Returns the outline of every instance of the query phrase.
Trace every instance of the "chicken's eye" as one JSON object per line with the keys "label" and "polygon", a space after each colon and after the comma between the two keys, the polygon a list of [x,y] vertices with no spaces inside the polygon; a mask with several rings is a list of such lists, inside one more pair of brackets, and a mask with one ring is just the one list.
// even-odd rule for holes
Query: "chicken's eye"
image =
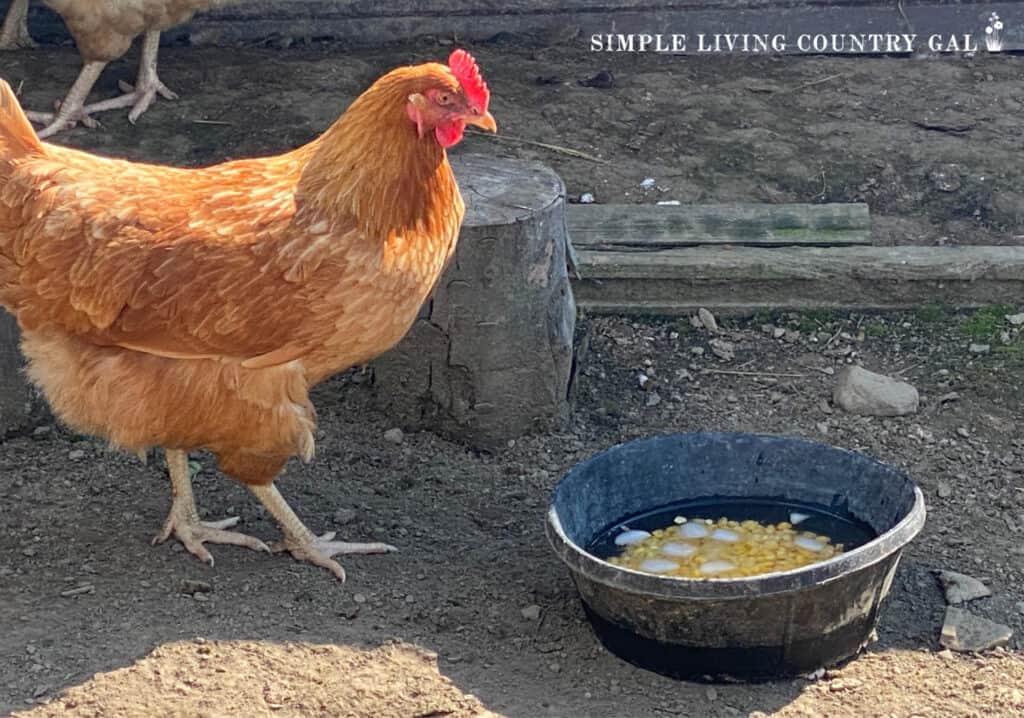
{"label": "chicken's eye", "polygon": [[452,94],[445,92],[441,92],[437,95],[436,100],[439,105],[446,106],[451,104],[453,100]]}

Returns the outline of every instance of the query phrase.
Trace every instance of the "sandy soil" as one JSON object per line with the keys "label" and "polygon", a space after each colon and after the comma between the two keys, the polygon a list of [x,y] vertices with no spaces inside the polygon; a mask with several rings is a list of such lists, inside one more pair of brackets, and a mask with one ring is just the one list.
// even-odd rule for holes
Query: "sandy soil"
{"label": "sandy soil", "polygon": [[[160,462],[147,466],[54,426],[0,445],[0,712],[36,716],[472,716],[488,710],[503,716],[1014,716],[1022,712],[1024,603],[1024,460],[1021,337],[1002,343],[1003,312],[959,316],[932,308],[909,316],[780,316],[725,323],[737,357],[724,364],[708,352],[708,336],[682,321],[642,322],[612,318],[580,323],[592,336],[573,423],[560,433],[524,438],[500,453],[475,453],[426,433],[410,435],[399,446],[383,440],[390,422],[373,408],[372,389],[355,373],[321,386],[313,397],[321,417],[316,461],[290,465],[280,488],[314,529],[338,528],[347,539],[396,542],[400,554],[347,559],[349,581],[343,588],[315,568],[230,547],[214,547],[216,568],[207,568],[174,546],[149,546],[170,501]],[[907,469],[929,496],[930,523],[905,556],[871,653],[820,680],[715,687],[674,682],[633,668],[602,651],[589,631],[568,577],[545,545],[541,521],[547,497],[562,471],[617,441],[659,432],[702,429],[762,431],[802,435],[865,451]],[[494,109],[507,135],[569,146],[612,161],[601,165],[524,145],[470,137],[465,150],[544,158],[564,174],[571,193],[594,191],[600,201],[806,201],[867,199],[878,217],[878,242],[1011,242],[1024,220],[1017,117],[1024,94],[1017,58],[922,60],[680,60],[592,57],[563,46],[524,45],[506,38],[475,50],[495,90]],[[170,48],[162,54],[161,77],[185,96],[176,103],[159,102],[134,128],[119,114],[104,116],[104,129],[67,132],[60,141],[108,154],[191,165],[291,147],[314,136],[377,74],[396,63],[443,55],[447,48],[427,43],[353,55],[334,45],[269,49]],[[945,605],[932,571],[943,567],[983,578],[994,591],[970,610],[1017,629],[1007,651],[976,658],[940,653],[936,643]],[[848,416],[828,404],[836,368],[852,358],[915,383],[924,399],[918,416],[882,420]],[[4,56],[3,73],[35,108],[45,106],[71,83],[79,62],[72,50],[48,50]],[[197,498],[208,517],[239,514],[245,530],[270,540],[277,529],[247,495],[198,454]],[[115,82],[135,75],[131,57],[106,73],[96,96],[113,95]],[[576,84],[605,67],[617,78],[609,91]],[[655,379],[656,406],[636,382],[640,369]],[[793,341],[773,339],[764,323],[789,327]],[[668,186],[645,194],[636,186],[649,175]],[[987,356],[968,353],[972,340],[994,345]],[[540,606],[540,620],[523,618],[523,607]],[[960,184],[945,182],[952,163]],[[755,375],[710,373],[723,368]]]}

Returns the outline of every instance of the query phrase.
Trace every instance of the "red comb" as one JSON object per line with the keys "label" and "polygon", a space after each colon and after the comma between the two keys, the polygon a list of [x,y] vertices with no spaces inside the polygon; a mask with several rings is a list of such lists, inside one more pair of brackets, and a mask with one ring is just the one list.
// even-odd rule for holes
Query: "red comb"
{"label": "red comb", "polygon": [[448,61],[449,68],[461,85],[469,101],[482,112],[486,112],[488,107],[490,93],[487,84],[483,79],[475,60],[469,53],[462,49],[452,51]]}

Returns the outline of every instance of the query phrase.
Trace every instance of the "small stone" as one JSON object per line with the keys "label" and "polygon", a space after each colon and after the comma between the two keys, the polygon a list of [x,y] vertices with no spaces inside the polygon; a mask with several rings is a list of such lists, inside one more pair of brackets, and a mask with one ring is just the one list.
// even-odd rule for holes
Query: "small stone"
{"label": "small stone", "polygon": [[782,339],[786,334],[786,329],[781,327],[775,327],[772,331],[772,335],[774,339]]}
{"label": "small stone", "polygon": [[952,487],[948,482],[944,481],[940,481],[938,484],[936,494],[941,498],[948,498],[952,495],[953,491]]}
{"label": "small stone", "polygon": [[696,346],[691,348],[691,354],[695,356],[700,357],[704,355],[705,351],[703,347]]}
{"label": "small stone", "polygon": [[650,378],[647,374],[641,372],[637,375],[637,379],[638,385],[640,389],[645,389],[649,388]]}
{"label": "small stone", "polygon": [[656,392],[651,392],[647,397],[645,403],[647,407],[654,407],[659,405],[662,401],[661,396]]}
{"label": "small stone", "polygon": [[52,427],[48,425],[45,425],[36,427],[33,431],[33,438],[40,439],[48,437],[52,432]]}
{"label": "small stone", "polygon": [[213,591],[213,585],[205,581],[188,579],[183,579],[179,586],[179,591],[184,594],[193,596],[198,593],[209,593]]}
{"label": "small stone", "polygon": [[818,422],[816,425],[817,430],[823,435],[827,435],[829,432],[829,428],[827,422]]}
{"label": "small stone", "polygon": [[86,454],[84,450],[79,449],[75,449],[68,453],[68,459],[73,461],[77,461],[85,458]]}
{"label": "small stone", "polygon": [[977,355],[984,355],[990,353],[991,347],[989,344],[971,343],[969,347],[969,353]]}
{"label": "small stone", "polygon": [[735,357],[735,348],[733,343],[720,339],[712,339],[709,343],[713,354],[724,361],[732,361]]}
{"label": "small stone", "polygon": [[990,589],[978,579],[961,573],[943,570],[938,572],[938,577],[944,588],[946,603],[953,605],[963,603],[992,595]]}
{"label": "small stone", "polygon": [[401,444],[404,440],[404,432],[399,428],[393,428],[384,432],[384,439],[389,442],[395,444]]}
{"label": "small stone", "polygon": [[579,197],[579,204],[590,204],[595,203],[595,195],[589,192],[584,192]]}
{"label": "small stone", "polygon": [[561,672],[561,665],[557,662],[553,662],[549,664],[549,670],[556,674]]}
{"label": "small stone", "polygon": [[785,330],[783,336],[783,340],[788,343],[795,343],[799,341],[801,337],[801,333],[796,330]]}
{"label": "small stone", "polygon": [[940,636],[940,643],[943,647],[960,652],[977,653],[1007,644],[1014,632],[1009,627],[977,616],[963,609],[951,606],[947,608]]}
{"label": "small stone", "polygon": [[960,437],[965,438],[969,438],[970,434],[968,430],[964,427],[957,427],[956,432]]}
{"label": "small stone", "polygon": [[718,697],[718,693],[716,689],[712,686],[708,686],[705,691],[706,696],[708,701],[715,701]]}
{"label": "small stone", "polygon": [[364,604],[367,602],[367,598],[364,594],[356,593],[353,597],[354,602],[358,604]]}
{"label": "small stone", "polygon": [[532,621],[539,620],[542,610],[540,606],[536,604],[531,604],[521,609],[520,613],[524,619]]}
{"label": "small stone", "polygon": [[839,373],[833,393],[833,403],[851,413],[868,416],[900,416],[914,413],[918,410],[919,398],[917,390],[910,384],[852,365],[845,368]]}
{"label": "small stone", "polygon": [[697,315],[701,322],[704,328],[713,333],[717,333],[719,329],[715,316],[707,308],[700,308]]}
{"label": "small stone", "polygon": [[645,190],[649,190],[653,189],[656,185],[656,179],[648,177],[642,180],[639,184],[640,188]]}
{"label": "small stone", "polygon": [[1024,313],[1017,313],[1019,314],[1006,315],[1006,319],[1011,325],[1016,326],[1020,326],[1024,325]]}
{"label": "small stone", "polygon": [[1018,602],[1014,605],[1019,613],[1024,614],[1024,601],[1020,601],[1022,602]]}
{"label": "small stone", "polygon": [[340,508],[334,513],[333,520],[336,525],[345,525],[353,522],[357,518],[357,513],[354,509],[348,508]]}

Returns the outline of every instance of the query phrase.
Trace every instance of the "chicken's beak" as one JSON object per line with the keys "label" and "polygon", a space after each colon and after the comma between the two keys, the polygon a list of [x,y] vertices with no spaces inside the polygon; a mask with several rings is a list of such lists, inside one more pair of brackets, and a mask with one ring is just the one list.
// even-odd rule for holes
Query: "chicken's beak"
{"label": "chicken's beak", "polygon": [[466,123],[490,132],[497,132],[497,127],[495,119],[490,112],[485,112],[481,114],[470,114],[465,117]]}

